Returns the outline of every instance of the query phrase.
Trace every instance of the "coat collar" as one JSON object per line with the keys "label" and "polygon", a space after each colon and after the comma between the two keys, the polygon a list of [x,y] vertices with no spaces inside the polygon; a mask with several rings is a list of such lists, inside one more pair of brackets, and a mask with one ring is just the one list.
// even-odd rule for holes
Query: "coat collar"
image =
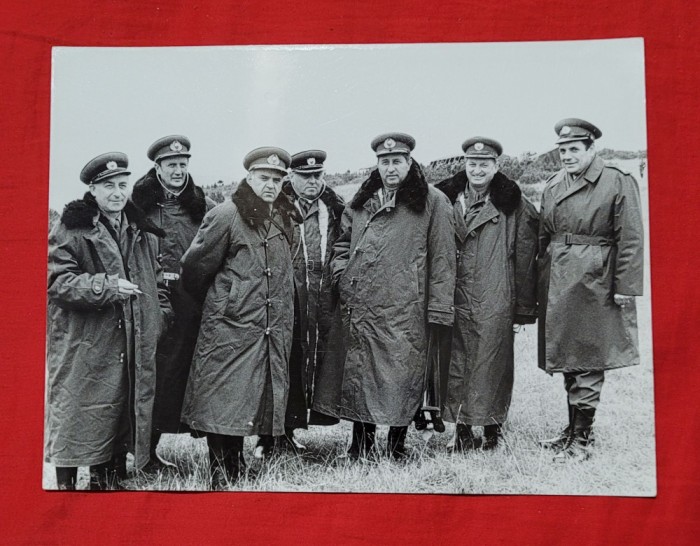
{"label": "coat collar", "polygon": [[[86,192],[83,199],[72,201],[66,205],[61,217],[61,223],[68,229],[91,229],[96,227],[99,217],[100,212],[96,201],[92,193]],[[127,220],[129,224],[142,231],[152,233],[160,237],[165,237],[165,232],[150,221],[143,210],[136,206],[132,201],[128,201],[124,209]]]}
{"label": "coat collar", "polygon": [[[555,198],[555,203],[558,204],[565,199],[581,190],[589,184],[596,184],[605,166],[604,161],[600,156],[596,155],[584,174],[571,183],[571,184],[568,188]],[[559,189],[561,186],[561,181],[565,180],[568,175],[565,170],[561,170],[562,174],[560,178],[557,182],[559,185]]]}
{"label": "coat collar", "polygon": [[[428,184],[418,163],[414,159],[406,179],[402,182],[397,191],[395,199],[396,206],[402,203],[415,212],[423,212],[426,206],[429,191]],[[350,206],[354,210],[362,209],[364,205],[382,186],[382,181],[377,169],[373,170],[368,179],[364,181],[352,201]]]}
{"label": "coat collar", "polygon": [[[339,220],[341,218],[345,205],[344,200],[332,189],[327,184],[319,198],[327,207],[335,220]],[[283,192],[288,196],[291,201],[295,201],[298,197],[293,189],[290,181],[286,180],[283,185]]]}
{"label": "coat collar", "polygon": [[[491,183],[489,192],[490,196],[489,202],[498,210],[508,215],[512,214],[520,204],[522,193],[518,185],[499,171],[494,176]],[[440,182],[434,186],[444,192],[452,203],[455,203],[459,194],[465,191],[468,181],[465,170],[461,170],[451,177]],[[487,203],[485,208],[490,208]]]}
{"label": "coat collar", "polygon": [[267,203],[257,196],[244,178],[239,184],[238,187],[231,197],[239,212],[244,221],[254,228],[258,228],[263,227],[266,220],[271,220],[276,215],[280,215],[285,236],[291,245],[294,224],[303,222],[301,215],[291,200],[284,192],[280,192],[273,204],[272,216]]}
{"label": "coat collar", "polygon": [[[134,184],[131,200],[146,213],[150,213],[155,208],[165,200],[165,190],[158,179],[155,168],[153,168]],[[205,193],[200,187],[196,186],[190,174],[187,185],[178,197],[179,202],[194,222],[200,224],[207,211],[207,205]]]}

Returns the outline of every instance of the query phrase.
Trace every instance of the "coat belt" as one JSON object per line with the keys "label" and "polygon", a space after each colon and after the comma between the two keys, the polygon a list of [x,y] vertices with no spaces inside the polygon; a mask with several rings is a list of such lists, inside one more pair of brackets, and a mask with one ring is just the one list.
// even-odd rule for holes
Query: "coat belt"
{"label": "coat belt", "polygon": [[583,245],[606,246],[615,246],[615,240],[601,236],[595,236],[583,235],[568,233],[556,233],[551,236],[551,242],[564,243],[568,245]]}

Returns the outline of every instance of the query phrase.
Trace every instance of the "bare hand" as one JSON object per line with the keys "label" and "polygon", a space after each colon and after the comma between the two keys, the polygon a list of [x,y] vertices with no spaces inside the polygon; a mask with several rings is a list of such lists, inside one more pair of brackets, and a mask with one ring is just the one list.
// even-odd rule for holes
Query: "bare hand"
{"label": "bare hand", "polygon": [[134,284],[129,281],[125,279],[119,278],[118,281],[118,290],[119,294],[123,295],[130,296],[143,293],[138,289],[138,285]]}
{"label": "bare hand", "polygon": [[634,296],[630,296],[619,294],[614,294],[614,301],[618,306],[623,307],[633,302],[634,298]]}
{"label": "bare hand", "polygon": [[522,329],[524,327],[520,324],[513,324],[513,330],[514,334],[516,334],[520,332]]}

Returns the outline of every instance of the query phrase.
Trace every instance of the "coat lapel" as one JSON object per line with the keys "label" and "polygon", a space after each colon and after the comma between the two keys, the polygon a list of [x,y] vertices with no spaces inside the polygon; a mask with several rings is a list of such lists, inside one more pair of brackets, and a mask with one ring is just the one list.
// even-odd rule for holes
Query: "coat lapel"
{"label": "coat lapel", "polygon": [[108,232],[106,228],[97,221],[93,230],[83,236],[90,242],[94,248],[107,274],[114,274],[118,273],[121,278],[126,278],[126,274],[124,265],[120,250],[116,242]]}
{"label": "coat lapel", "polygon": [[[584,175],[579,177],[577,180],[572,183],[570,187],[555,199],[555,204],[559,204],[564,200],[588,186],[588,183],[596,183],[602,172],[604,166],[604,162],[600,157],[596,156]],[[557,189],[561,188],[561,182],[557,185]],[[566,173],[564,173],[563,177],[567,177]]]}
{"label": "coat lapel", "polygon": [[482,225],[499,217],[499,212],[490,199],[484,205],[476,217],[467,228],[469,233],[477,230]]}
{"label": "coat lapel", "polygon": [[464,209],[461,202],[457,200],[454,205],[453,209],[455,224],[455,228],[456,236],[462,244],[466,240],[468,233],[467,226],[464,217]]}

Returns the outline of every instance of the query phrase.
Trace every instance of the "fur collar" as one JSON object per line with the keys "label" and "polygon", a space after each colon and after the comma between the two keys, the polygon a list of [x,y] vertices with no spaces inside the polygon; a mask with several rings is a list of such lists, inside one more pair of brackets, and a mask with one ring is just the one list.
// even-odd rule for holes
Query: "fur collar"
{"label": "fur collar", "polygon": [[[396,204],[403,203],[415,212],[421,213],[425,209],[429,191],[428,184],[418,163],[414,159],[406,179],[402,183],[399,187],[396,194]],[[364,181],[353,199],[351,203],[351,208],[355,210],[360,210],[363,206],[382,185],[381,177],[377,169],[373,170],[368,179]]]}
{"label": "fur collar", "polygon": [[[320,197],[320,199],[326,206],[334,217],[336,219],[340,219],[345,207],[345,202],[332,188],[327,185]],[[284,182],[283,188],[283,192],[288,196],[290,200],[295,201],[297,198],[291,184],[288,180]]]}
{"label": "fur collar", "polygon": [[[263,226],[265,220],[271,219],[268,205],[259,197],[258,197],[244,178],[239,184],[236,190],[232,195],[232,200],[236,206],[241,216],[250,226],[255,228]],[[292,241],[292,235],[294,223],[302,223],[303,219],[291,200],[282,190],[273,204],[273,209],[281,215],[284,229],[288,241]]]}
{"label": "fur collar", "polygon": [[[158,179],[155,168],[151,168],[148,173],[138,180],[134,185],[131,198],[134,203],[146,213],[149,213],[165,199],[165,191]],[[196,186],[191,175],[189,175],[189,179],[185,188],[178,198],[183,208],[186,210],[193,222],[200,224],[207,211],[207,206],[205,193],[200,187]]]}
{"label": "fur collar", "polygon": [[[65,207],[61,217],[61,223],[68,229],[93,229],[100,211],[94,197],[90,192],[86,192],[83,199],[70,202]],[[134,223],[139,230],[152,233],[160,237],[165,237],[165,232],[150,221],[142,209],[138,208],[133,202],[128,201],[124,209],[127,219],[130,224]]]}
{"label": "fur collar", "polygon": [[[516,210],[520,203],[521,197],[521,191],[518,185],[499,171],[494,176],[491,182],[490,189],[490,198],[494,206],[500,211],[508,215],[512,214]],[[446,179],[434,186],[446,194],[450,201],[454,204],[459,194],[466,190],[467,179],[466,172],[461,170],[450,178]]]}

